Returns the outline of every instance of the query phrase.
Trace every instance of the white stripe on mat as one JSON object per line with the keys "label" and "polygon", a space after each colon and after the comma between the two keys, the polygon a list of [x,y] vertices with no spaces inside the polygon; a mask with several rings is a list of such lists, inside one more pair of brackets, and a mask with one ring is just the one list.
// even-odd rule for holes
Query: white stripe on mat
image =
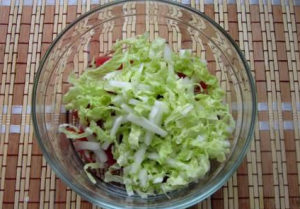
{"label": "white stripe on mat", "polygon": [[264,103],[266,102],[262,103],[258,103],[257,108],[258,106],[258,111],[267,111],[268,109],[268,103]]}
{"label": "white stripe on mat", "polygon": [[[271,125],[269,121],[259,121],[258,124],[259,126],[259,130],[262,131],[266,131],[271,129],[278,130],[279,130],[279,123],[278,121],[274,121]],[[283,121],[283,130],[294,130],[294,123],[293,121],[289,121],[285,120],[287,121]],[[300,124],[299,122],[299,127],[298,127],[300,130]]]}
{"label": "white stripe on mat", "polygon": [[[10,133],[14,133],[18,134],[21,133],[21,125],[2,125],[0,126],[1,128],[1,133],[6,133],[6,129],[8,126],[9,132]],[[24,128],[25,134],[31,133],[30,132],[30,125],[25,125]],[[47,130],[51,130],[52,127],[51,124],[46,124],[46,128]]]}
{"label": "white stripe on mat", "polygon": [[[22,114],[23,106],[19,105],[13,105],[11,109],[11,114]],[[46,106],[45,108],[45,112],[47,113],[51,113],[53,112],[52,110],[52,106]],[[3,106],[2,113],[3,115],[8,113],[8,106],[4,105],[6,106]],[[26,109],[26,114],[31,114],[31,106],[27,106]],[[66,111],[65,106],[61,106],[61,113],[66,113]]]}

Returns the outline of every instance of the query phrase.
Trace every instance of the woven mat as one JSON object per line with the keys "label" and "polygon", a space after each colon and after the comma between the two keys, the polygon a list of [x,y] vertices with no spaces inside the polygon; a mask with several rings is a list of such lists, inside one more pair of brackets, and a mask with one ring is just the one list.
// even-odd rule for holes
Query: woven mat
{"label": "woven mat", "polygon": [[[255,131],[255,138],[246,159],[237,171],[222,188],[208,199],[192,208],[196,209],[247,208],[281,208],[300,208],[300,100],[299,95],[300,62],[299,58],[300,24],[300,7],[294,5],[293,1],[257,1],[243,0],[235,2],[231,0],[217,1],[192,0],[183,2],[203,12],[213,18],[225,28],[240,46],[249,62],[257,83],[258,95],[258,120]],[[74,208],[79,209],[98,208],[83,200],[60,181],[45,161],[33,135],[33,129],[30,116],[31,96],[34,74],[38,67],[39,61],[52,41],[63,28],[78,16],[97,5],[94,0],[81,1],[27,0],[14,1],[6,0],[0,1],[0,141],[0,208],[6,209],[35,208],[45,209],[50,208]]]}

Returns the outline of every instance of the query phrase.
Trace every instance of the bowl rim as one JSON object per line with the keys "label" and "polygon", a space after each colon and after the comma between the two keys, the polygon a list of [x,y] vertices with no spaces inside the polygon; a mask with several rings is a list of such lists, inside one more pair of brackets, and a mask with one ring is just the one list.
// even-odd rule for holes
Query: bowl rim
{"label": "bowl rim", "polygon": [[[257,103],[255,82],[248,64],[243,53],[237,44],[229,34],[217,23],[213,19],[201,12],[187,5],[175,1],[167,0],[120,0],[108,3],[96,7],[83,14],[78,17],[61,31],[53,41],[45,53],[41,61],[35,76],[32,95],[32,100],[31,117],[33,121],[34,130],[38,143],[47,162],[55,173],[65,184],[82,197],[92,203],[104,207],[113,209],[124,208],[124,205],[118,204],[101,199],[95,199],[89,196],[83,191],[73,184],[71,182],[68,177],[63,174],[57,167],[48,154],[45,147],[42,142],[42,137],[39,131],[36,114],[36,110],[37,88],[40,76],[47,58],[54,47],[64,34],[76,24],[83,19],[96,12],[112,6],[132,2],[154,2],[163,3],[180,7],[202,17],[208,21],[222,33],[232,45],[237,52],[246,70],[247,77],[251,88],[252,108],[251,120],[247,137],[244,145],[235,163],[221,179],[221,180],[211,187],[203,194],[196,193],[182,200],[178,200],[171,208],[178,209],[191,206],[204,200],[213,194],[218,189],[226,183],[240,165],[242,162],[247,152],[253,137],[257,114]],[[138,208],[150,208],[146,206],[139,206]],[[156,208],[161,208],[161,206],[157,206]]]}

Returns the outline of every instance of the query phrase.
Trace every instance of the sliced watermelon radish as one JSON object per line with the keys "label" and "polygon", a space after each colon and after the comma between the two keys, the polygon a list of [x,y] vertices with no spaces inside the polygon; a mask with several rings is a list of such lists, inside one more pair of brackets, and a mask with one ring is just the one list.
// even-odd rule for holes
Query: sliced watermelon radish
{"label": "sliced watermelon radish", "polygon": [[203,89],[207,89],[208,87],[208,86],[205,82],[201,81],[200,84],[202,88]]}
{"label": "sliced watermelon radish", "polygon": [[109,167],[116,163],[116,161],[113,157],[112,149],[112,145],[110,145],[107,149],[106,151],[105,149],[105,152],[107,156],[108,159],[106,163],[107,163],[108,167]]}
{"label": "sliced watermelon radish", "polygon": [[95,61],[96,68],[97,67],[99,67],[100,66],[112,58],[113,57],[105,56],[100,56],[102,57],[98,57]]}
{"label": "sliced watermelon radish", "polygon": [[181,72],[177,73],[177,74],[179,77],[180,78],[185,78],[187,76],[183,73],[179,73]]}

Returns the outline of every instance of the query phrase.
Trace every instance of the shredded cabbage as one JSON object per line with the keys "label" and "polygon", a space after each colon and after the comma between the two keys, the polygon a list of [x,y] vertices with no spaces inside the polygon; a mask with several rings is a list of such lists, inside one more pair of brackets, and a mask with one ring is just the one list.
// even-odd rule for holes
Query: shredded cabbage
{"label": "shredded cabbage", "polygon": [[[105,181],[121,183],[125,185],[128,195],[138,194],[143,197],[160,193],[164,193],[185,187],[190,183],[203,178],[210,168],[210,160],[214,159],[222,163],[230,150],[229,138],[235,127],[235,123],[227,105],[223,103],[225,93],[218,84],[217,78],[209,73],[206,63],[191,54],[191,50],[181,50],[178,54],[173,52],[164,39],[158,38],[150,42],[147,34],[119,41],[113,47],[114,53],[111,59],[98,67],[88,69],[78,78],[71,74],[68,81],[73,85],[64,96],[63,101],[66,105],[66,110],[77,111],[81,125],[89,127],[81,134],[69,131],[63,126],[59,129],[71,139],[81,138],[93,134],[100,145],[106,147],[113,144],[113,156],[116,162],[105,174]],[[85,165],[84,169],[102,167],[97,163]],[[113,174],[112,169],[123,169],[122,175]],[[97,183],[88,171],[87,174],[92,182]],[[96,124],[100,119],[103,123],[102,128]],[[206,90],[199,83],[204,82],[207,86]],[[194,88],[200,88],[199,93],[194,92]],[[178,76],[179,73],[184,74],[185,78]],[[121,65],[123,70],[116,71]]]}

